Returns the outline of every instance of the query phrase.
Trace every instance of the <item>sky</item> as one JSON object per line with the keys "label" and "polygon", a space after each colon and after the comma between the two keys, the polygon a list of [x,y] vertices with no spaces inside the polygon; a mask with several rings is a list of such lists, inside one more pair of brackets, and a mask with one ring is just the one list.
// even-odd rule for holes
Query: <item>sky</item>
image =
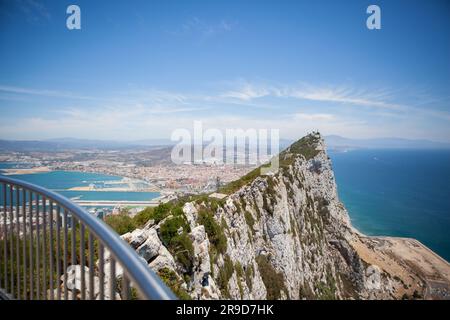
{"label": "sky", "polygon": [[[279,129],[281,138],[296,139],[313,130],[353,138],[395,137],[450,142],[450,3],[445,0],[402,1],[398,0],[294,1],[243,0],[239,1],[128,1],[74,0],[68,1],[0,0],[0,139],[17,139],[26,140],[68,137],[115,140],[132,140],[169,138],[173,130],[181,128],[192,129],[194,121],[202,121],[204,129]],[[69,30],[66,26],[67,6],[77,4],[81,10],[81,30]],[[381,10],[381,30],[369,30],[366,26],[367,6],[377,4]]]}

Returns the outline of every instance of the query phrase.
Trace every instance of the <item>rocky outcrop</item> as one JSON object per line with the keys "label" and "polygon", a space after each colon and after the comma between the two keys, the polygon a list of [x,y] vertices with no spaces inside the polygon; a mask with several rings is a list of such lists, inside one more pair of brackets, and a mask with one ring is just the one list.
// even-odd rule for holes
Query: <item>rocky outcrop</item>
{"label": "rocky outcrop", "polygon": [[[413,284],[406,284],[406,279],[415,273],[408,265],[399,263],[400,268],[387,270],[380,261],[386,261],[387,257],[377,260],[379,253],[374,249],[371,238],[364,237],[351,226],[348,214],[338,197],[331,161],[326,153],[324,143],[319,133],[313,133],[296,142],[279,155],[280,167],[277,172],[264,176],[255,171],[224,188],[225,197],[198,197],[176,202],[172,205],[170,214],[158,223],[151,222],[144,227],[122,236],[150,266],[155,272],[175,273],[176,293],[182,292],[194,299],[389,299],[423,294],[426,286],[419,275]],[[173,223],[175,230],[169,228]]]}

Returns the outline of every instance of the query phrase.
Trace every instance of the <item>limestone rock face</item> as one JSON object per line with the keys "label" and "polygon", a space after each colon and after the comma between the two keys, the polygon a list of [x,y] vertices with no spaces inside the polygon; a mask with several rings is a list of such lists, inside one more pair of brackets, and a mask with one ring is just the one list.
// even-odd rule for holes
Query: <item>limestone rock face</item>
{"label": "limestone rock face", "polygon": [[183,207],[183,211],[189,224],[190,224],[191,229],[195,228],[197,216],[197,211],[193,203],[188,202],[186,203],[185,203]]}
{"label": "limestone rock face", "polygon": [[[67,283],[65,286],[68,290],[72,291],[78,294],[81,292],[82,286],[82,267],[79,265],[72,265],[67,268],[66,274],[67,272]],[[89,268],[84,266],[84,278],[86,297],[90,297],[89,284],[88,286],[89,280]],[[99,278],[96,276],[94,276],[93,289],[94,287],[93,295],[95,299],[99,293]],[[62,275],[61,279],[64,287],[64,277]]]}
{"label": "limestone rock face", "polygon": [[370,265],[366,270],[366,288],[369,290],[378,290],[380,289],[382,285],[381,280],[381,271],[379,267],[375,265]]}
{"label": "limestone rock face", "polygon": [[[159,240],[160,226],[173,217],[169,216],[156,225],[150,223],[143,230],[137,229],[123,236],[149,264],[153,271],[172,270],[182,282],[180,286],[194,299],[328,299],[395,298],[392,291],[393,283],[390,275],[374,263],[368,263],[362,258],[361,249],[355,250],[355,242],[362,242],[362,235],[352,228],[347,211],[339,200],[331,162],[327,154],[324,142],[319,134],[313,133],[296,142],[279,155],[280,167],[278,171],[269,175],[258,175],[245,181],[241,185],[237,182],[226,198],[208,197],[179,204],[190,230],[188,234],[193,249],[192,266],[188,271],[181,263],[175,250],[169,251]],[[214,222],[204,220],[205,211]],[[219,244],[221,236],[226,239],[226,243]]]}
{"label": "limestone rock face", "polygon": [[148,229],[136,229],[128,235],[130,236],[128,237],[121,236],[126,239],[125,240],[129,242],[132,247],[136,249],[138,247],[146,241],[146,239],[150,236],[149,231]]}
{"label": "limestone rock face", "polygon": [[177,268],[175,261],[173,257],[169,251],[168,252],[167,248],[162,245],[161,244],[158,254],[154,260],[150,262],[149,266],[156,272],[164,268],[168,268],[172,270],[176,270]]}
{"label": "limestone rock face", "polygon": [[159,238],[155,229],[149,229],[149,230],[145,232],[147,238],[136,250],[136,252],[148,262],[159,254],[159,250],[162,244]]}

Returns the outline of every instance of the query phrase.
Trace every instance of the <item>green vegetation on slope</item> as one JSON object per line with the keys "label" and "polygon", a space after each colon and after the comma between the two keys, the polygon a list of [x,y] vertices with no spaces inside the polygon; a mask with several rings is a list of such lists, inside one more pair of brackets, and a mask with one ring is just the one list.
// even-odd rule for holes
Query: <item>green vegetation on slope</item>
{"label": "green vegetation on slope", "polygon": [[[293,163],[297,155],[302,155],[307,161],[315,157],[320,151],[316,149],[317,145],[320,141],[320,134],[312,133],[308,135],[295,142],[289,147],[285,150],[281,152],[279,158],[280,164],[280,168],[285,168]],[[244,186],[250,183],[260,176],[260,169],[263,167],[268,167],[270,164],[265,164],[253,170],[244,176],[236,180],[231,182],[224,186],[219,189],[220,193],[230,194],[235,192]]]}
{"label": "green vegetation on slope", "polygon": [[181,279],[179,279],[175,272],[167,268],[163,268],[158,271],[159,278],[160,277],[163,281],[173,292],[179,299],[184,300],[191,300],[191,297],[189,295],[186,290],[184,290],[181,286],[183,282]]}
{"label": "green vegetation on slope", "polygon": [[280,167],[285,168],[292,164],[295,161],[296,155],[301,155],[307,160],[314,158],[320,151],[316,149],[317,145],[320,141],[320,136],[313,133],[302,138],[294,143],[284,151],[280,153],[280,157],[279,159],[280,163]]}
{"label": "green vegetation on slope", "polygon": [[228,283],[234,272],[234,266],[229,255],[225,255],[224,259],[224,263],[223,267],[219,269],[218,281],[218,285],[221,291],[226,298],[229,298]]}
{"label": "green vegetation on slope", "polygon": [[218,190],[220,193],[229,194],[233,193],[238,190],[243,186],[247,184],[252,182],[254,180],[259,176],[260,176],[260,168],[262,167],[258,167],[237,180],[233,181],[222,187]]}
{"label": "green vegetation on slope", "polygon": [[192,271],[194,256],[194,250],[192,242],[188,234],[190,232],[190,228],[182,211],[176,210],[172,210],[173,216],[168,218],[160,227],[160,235],[163,243],[173,255],[177,262],[179,262],[185,269],[189,275]]}
{"label": "green vegetation on slope", "polygon": [[255,231],[253,227],[255,223],[255,221],[252,215],[249,211],[245,211],[244,214],[246,222],[251,231],[254,236],[255,232]]}
{"label": "green vegetation on slope", "polygon": [[258,266],[262,279],[267,291],[267,300],[276,300],[281,298],[281,291],[284,291],[288,297],[288,293],[284,282],[284,278],[282,273],[276,271],[270,262],[268,257],[264,255],[259,255],[256,259]]}
{"label": "green vegetation on slope", "polygon": [[146,224],[149,220],[153,220],[157,223],[170,216],[160,227],[160,236],[164,244],[175,258],[177,262],[183,266],[187,274],[191,274],[194,258],[194,251],[192,241],[188,235],[190,228],[183,213],[181,202],[162,204],[153,208],[149,207],[142,211],[132,218],[126,213],[108,216],[104,221],[120,235],[130,232]]}
{"label": "green vegetation on slope", "polygon": [[156,224],[169,215],[173,211],[181,209],[173,204],[161,204],[156,207],[148,207],[142,211],[132,218],[131,218],[127,212],[122,212],[117,215],[110,215],[105,218],[105,222],[120,235],[130,232],[146,224],[150,220],[154,220]]}
{"label": "green vegetation on slope", "polygon": [[115,231],[120,235],[133,231],[137,227],[135,221],[126,213],[119,213],[121,214],[107,216],[105,219],[105,223],[106,223]]}
{"label": "green vegetation on slope", "polygon": [[212,253],[225,253],[227,246],[227,239],[224,233],[224,228],[219,225],[215,220],[212,212],[204,208],[199,210],[198,215],[198,222],[200,225],[204,225],[207,234],[213,250],[216,251]]}

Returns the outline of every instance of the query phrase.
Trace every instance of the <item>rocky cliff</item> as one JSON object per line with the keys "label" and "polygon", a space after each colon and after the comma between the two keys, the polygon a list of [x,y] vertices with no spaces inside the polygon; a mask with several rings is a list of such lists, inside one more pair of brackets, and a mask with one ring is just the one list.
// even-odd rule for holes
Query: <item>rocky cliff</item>
{"label": "rocky cliff", "polygon": [[[413,245],[410,239],[376,238],[365,237],[352,228],[347,211],[339,200],[331,162],[326,152],[323,140],[318,133],[313,133],[296,142],[279,155],[280,169],[271,175],[260,175],[258,169],[225,187],[217,194],[186,198],[154,208],[148,215],[148,221],[140,228],[122,235],[173,290],[180,298],[207,299],[363,299],[419,298],[425,295],[432,296],[433,288],[428,279],[433,279],[448,286],[450,275],[448,264],[432,254],[420,242]],[[427,274],[414,257],[414,251],[431,268]],[[410,254],[405,254],[405,246],[411,250]]]}

